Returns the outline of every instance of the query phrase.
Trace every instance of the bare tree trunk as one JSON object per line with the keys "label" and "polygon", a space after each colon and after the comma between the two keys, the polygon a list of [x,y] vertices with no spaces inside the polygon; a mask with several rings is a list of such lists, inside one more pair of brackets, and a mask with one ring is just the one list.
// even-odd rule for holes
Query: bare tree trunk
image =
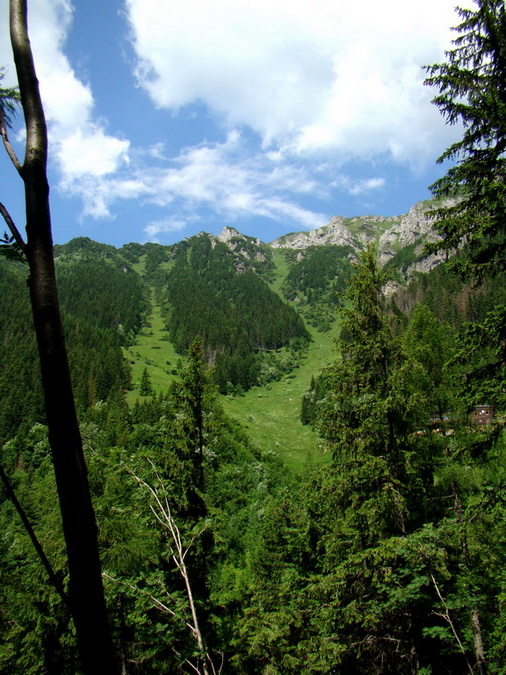
{"label": "bare tree trunk", "polygon": [[[479,675],[487,675],[487,665],[480,620],[480,615],[472,592],[469,597],[470,609],[470,617],[476,663],[476,668]],[[469,553],[462,506],[456,485],[453,485],[454,509],[456,517],[461,529],[460,541],[461,547],[462,560],[467,570],[471,571],[472,565]]]}
{"label": "bare tree trunk", "polygon": [[47,129],[27,29],[27,0],[10,0],[10,23],[11,39],[27,133],[24,164],[17,167],[25,185],[26,219],[26,251],[30,272],[29,284],[34,323],[39,352],[48,428],[67,550],[70,582],[69,589],[70,606],[75,626],[83,670],[87,674],[113,674],[117,672],[107,619],[98,549],[96,521],[90,495],[87,474],[74,402],[55,277],[47,175]]}
{"label": "bare tree trunk", "polygon": [[474,645],[478,671],[480,675],[487,675],[487,671],[486,658],[482,635],[479,613],[477,608],[473,606],[471,609],[471,624],[473,635]]}

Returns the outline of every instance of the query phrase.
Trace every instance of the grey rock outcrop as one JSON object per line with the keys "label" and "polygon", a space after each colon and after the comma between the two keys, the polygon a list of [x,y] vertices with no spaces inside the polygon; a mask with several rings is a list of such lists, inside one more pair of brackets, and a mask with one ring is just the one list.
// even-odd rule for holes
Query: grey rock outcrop
{"label": "grey rock outcrop", "polygon": [[414,271],[420,271],[427,272],[443,260],[443,254],[429,254],[424,256],[424,249],[426,244],[437,241],[439,236],[434,228],[435,219],[429,213],[434,207],[431,202],[419,202],[410,209],[409,213],[401,217],[398,224],[395,224],[380,236],[378,243],[379,262],[385,265],[400,249],[414,245],[413,255],[421,258],[408,269],[408,276]]}
{"label": "grey rock outcrop", "polygon": [[270,246],[274,248],[286,248],[300,250],[302,256],[304,250],[311,246],[334,245],[348,246],[357,252],[372,242],[378,246],[379,263],[384,264],[394,257],[398,251],[408,246],[414,246],[413,255],[417,259],[406,271],[407,278],[415,271],[427,272],[442,261],[443,254],[424,254],[424,249],[426,244],[437,240],[439,236],[434,228],[434,219],[429,213],[434,207],[434,201],[417,202],[407,214],[390,217],[374,216],[374,215],[349,218],[336,216],[325,226],[311,231],[287,234],[271,242]]}
{"label": "grey rock outcrop", "polygon": [[285,235],[271,242],[270,247],[277,248],[306,249],[310,246],[322,246],[331,244],[356,247],[357,243],[356,237],[352,233],[346,224],[346,219],[341,216],[335,216],[326,226],[307,232],[300,232]]}

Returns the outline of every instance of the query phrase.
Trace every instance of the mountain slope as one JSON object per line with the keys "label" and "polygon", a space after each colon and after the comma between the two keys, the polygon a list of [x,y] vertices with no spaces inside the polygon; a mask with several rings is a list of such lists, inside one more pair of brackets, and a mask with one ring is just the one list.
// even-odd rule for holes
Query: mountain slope
{"label": "mountain slope", "polygon": [[[219,389],[230,396],[229,403],[246,422],[251,414],[259,441],[272,447],[268,427],[277,427],[282,438],[294,437],[286,445],[296,447],[301,433],[298,424],[299,394],[308,387],[310,375],[330,361],[333,328],[340,295],[348,278],[356,251],[375,241],[385,263],[397,267],[399,278],[405,278],[415,269],[433,266],[438,260],[423,258],[423,244],[435,236],[427,212],[433,203],[419,203],[408,214],[387,219],[371,216],[347,219],[338,216],[318,231],[287,235],[269,245],[226,226],[218,236],[202,234],[171,246],[132,243],[117,249],[81,237],[55,249],[62,306],[65,314],[79,405],[85,407],[108,396],[113,390],[127,385],[131,368],[134,389],[128,395],[132,403],[139,394],[140,378],[146,368],[155,394],[168,388],[177,373],[186,348],[198,333],[204,337],[209,363],[214,366]],[[1,400],[4,405],[5,429],[15,429],[21,420],[43,419],[37,388],[13,354],[3,360]],[[1,337],[10,350],[12,329],[25,310],[9,309],[9,292],[27,295],[22,277],[11,279],[9,263],[5,263],[4,320]],[[245,397],[234,396],[254,385],[254,389]],[[308,349],[303,349],[308,339],[308,328],[313,340]],[[127,361],[121,363],[121,345]],[[324,351],[318,345],[328,344]]]}
{"label": "mountain slope", "polygon": [[433,227],[434,221],[428,212],[435,208],[435,201],[417,202],[407,214],[387,218],[379,216],[367,216],[348,218],[336,215],[326,226],[307,232],[301,232],[285,235],[271,242],[270,246],[274,248],[294,249],[304,251],[310,247],[334,245],[348,247],[355,252],[364,248],[369,244],[376,244],[380,262],[384,264],[391,260],[398,251],[408,246],[414,246],[413,256],[424,260],[423,271],[427,271],[441,262],[442,258],[434,255],[426,256],[422,252],[425,244],[437,240],[437,235]]}

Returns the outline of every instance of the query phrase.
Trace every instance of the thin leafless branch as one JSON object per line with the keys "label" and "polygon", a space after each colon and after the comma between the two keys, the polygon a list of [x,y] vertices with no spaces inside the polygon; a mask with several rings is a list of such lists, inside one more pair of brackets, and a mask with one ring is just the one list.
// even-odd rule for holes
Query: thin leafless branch
{"label": "thin leafless branch", "polygon": [[[213,662],[206,649],[200,628],[188,570],[185,561],[186,554],[195,540],[205,529],[193,537],[189,545],[185,548],[179,528],[173,516],[166,491],[161,496],[158,489],[149,484],[137,475],[129,467],[125,468],[135,480],[149,491],[155,503],[150,504],[150,508],[156,519],[169,534],[168,538],[170,553],[176,567],[184,581],[187,598],[192,618],[192,624],[186,623],[197,643],[199,652],[202,656],[202,671],[193,664],[191,664],[197,673],[207,675],[211,672],[216,675],[216,671]],[[151,460],[149,460],[155,477],[159,484],[163,484],[154,464]],[[157,607],[163,604],[156,601]]]}
{"label": "thin leafless branch", "polygon": [[443,618],[448,623],[461,652],[464,655],[469,673],[473,673],[474,672],[467,658],[466,651],[460,639],[450,615],[450,610],[440,590],[432,571],[431,573],[431,577],[434,587],[444,609],[444,613],[432,612],[437,616]]}
{"label": "thin leafless branch", "polygon": [[26,244],[22,237],[13,220],[3,203],[0,203],[0,213],[4,219],[16,243],[19,247],[25,256],[27,255],[27,249]]}
{"label": "thin leafless branch", "polygon": [[21,176],[23,168],[22,164],[18,158],[11,144],[8,136],[7,127],[4,115],[0,108],[0,131],[5,149],[14,166]]}

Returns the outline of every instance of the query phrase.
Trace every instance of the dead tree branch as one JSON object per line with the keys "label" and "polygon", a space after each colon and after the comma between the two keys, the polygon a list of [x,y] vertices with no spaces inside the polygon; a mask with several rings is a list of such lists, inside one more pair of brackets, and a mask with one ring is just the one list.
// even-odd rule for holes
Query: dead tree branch
{"label": "dead tree branch", "polygon": [[432,572],[431,571],[430,576],[439,599],[443,607],[444,611],[443,613],[434,612],[434,614],[444,619],[449,625],[453,635],[465,659],[469,673],[472,675],[474,671],[469,662],[466,651],[460,639],[450,615],[450,609],[443,596]]}
{"label": "dead tree branch", "polygon": [[0,202],[0,213],[4,219],[9,229],[16,244],[22,252],[25,257],[27,256],[27,249],[26,244],[22,236],[9,213],[3,203]]}
{"label": "dead tree branch", "polygon": [[5,149],[14,166],[21,176],[23,166],[16,154],[10,142],[7,130],[7,125],[3,111],[0,108],[0,131]]}
{"label": "dead tree branch", "polygon": [[[133,478],[149,492],[153,501],[150,505],[151,510],[157,520],[168,534],[169,547],[172,559],[185,584],[185,588],[191,615],[192,621],[186,623],[197,643],[199,652],[202,656],[202,670],[192,664],[196,672],[203,675],[216,674],[213,662],[206,649],[199,623],[188,570],[185,560],[187,554],[195,540],[202,534],[205,528],[192,538],[189,544],[185,546],[181,533],[172,512],[166,491],[152,486],[136,474],[129,467],[125,469],[131,474]],[[153,463],[149,460],[158,483],[163,484]],[[156,605],[161,606],[158,600]],[[167,611],[173,614],[172,610]]]}

